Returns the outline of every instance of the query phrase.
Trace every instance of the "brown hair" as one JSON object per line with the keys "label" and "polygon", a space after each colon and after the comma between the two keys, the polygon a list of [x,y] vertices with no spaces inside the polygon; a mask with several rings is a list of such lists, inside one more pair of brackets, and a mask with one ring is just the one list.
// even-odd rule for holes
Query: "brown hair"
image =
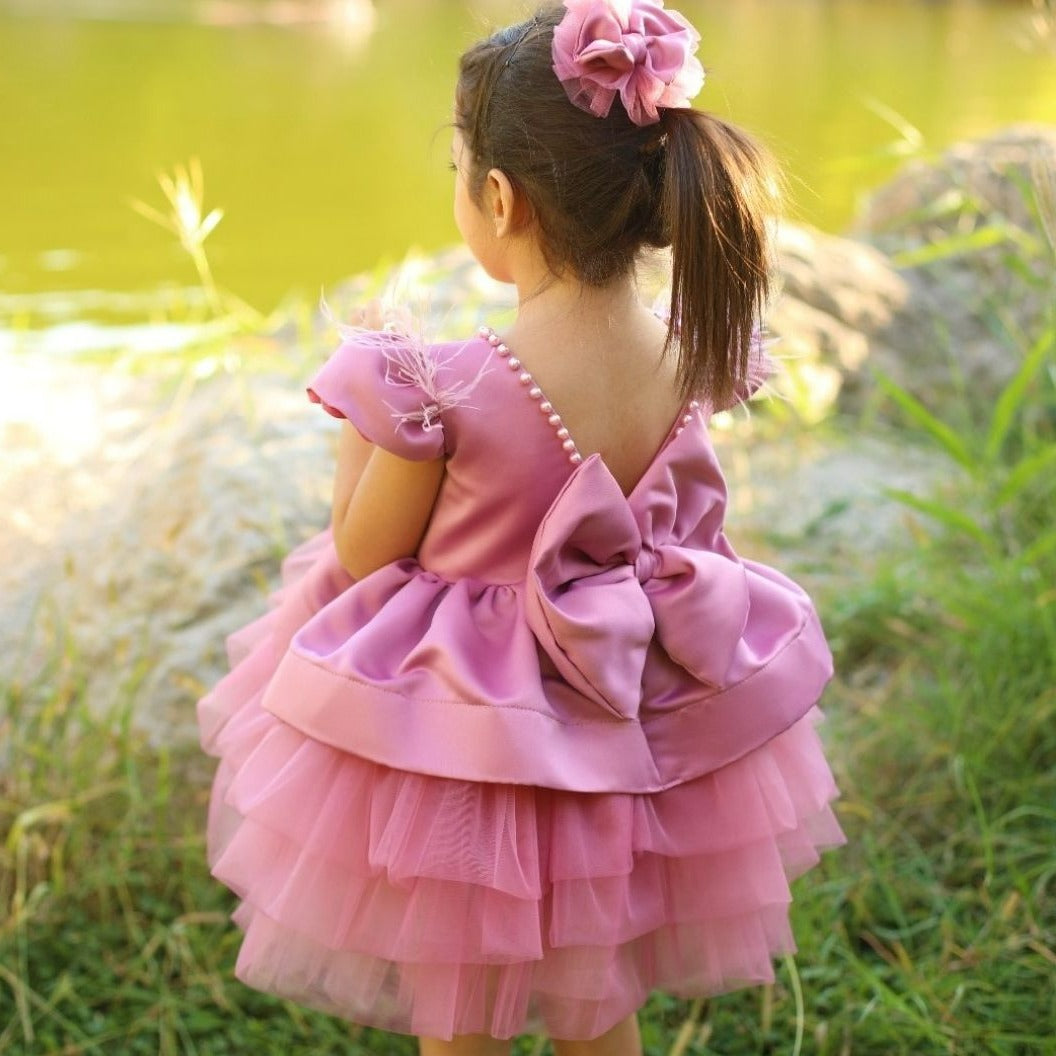
{"label": "brown hair", "polygon": [[645,247],[672,247],[672,305],[665,351],[678,344],[678,376],[685,395],[705,394],[717,403],[727,399],[747,380],[750,341],[769,290],[770,264],[766,219],[776,204],[777,183],[769,160],[747,134],[711,115],[692,109],[665,109],[657,125],[633,125],[617,97],[605,119],[574,107],[553,70],[551,52],[553,31],[565,9],[546,7],[524,23],[504,29],[470,48],[461,58],[455,119],[472,156],[470,191],[479,196],[487,171],[498,167],[525,193],[533,208],[547,262],[555,274],[571,272],[587,285],[602,286],[628,271]]}

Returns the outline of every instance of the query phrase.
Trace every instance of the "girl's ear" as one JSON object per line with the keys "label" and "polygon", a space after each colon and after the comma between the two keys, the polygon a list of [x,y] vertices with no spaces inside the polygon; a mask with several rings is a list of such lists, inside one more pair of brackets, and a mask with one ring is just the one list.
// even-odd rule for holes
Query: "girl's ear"
{"label": "girl's ear", "polygon": [[486,176],[484,198],[486,205],[486,212],[497,238],[502,238],[518,232],[529,220],[531,216],[530,204],[521,190],[517,188],[502,169],[492,168]]}

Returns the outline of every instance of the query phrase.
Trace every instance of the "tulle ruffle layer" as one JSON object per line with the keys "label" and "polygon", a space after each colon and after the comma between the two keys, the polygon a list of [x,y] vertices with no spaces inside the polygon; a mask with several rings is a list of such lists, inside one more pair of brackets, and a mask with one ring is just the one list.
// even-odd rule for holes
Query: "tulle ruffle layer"
{"label": "tulle ruffle layer", "polygon": [[641,1005],[652,988],[687,996],[715,993],[772,979],[771,957],[795,948],[788,926],[789,880],[816,862],[819,849],[843,840],[829,805],[836,792],[814,729],[816,712],[743,760],[692,782],[655,794],[585,794],[525,786],[467,782],[393,770],[310,739],[258,707],[256,696],[231,713],[206,748],[220,757],[209,819],[209,856],[214,874],[243,899],[234,919],[246,932],[236,972],[248,984],[358,1022],[401,1032],[446,1037],[460,1033],[488,1033],[500,1038],[537,1028],[566,1039],[595,1037]]}
{"label": "tulle ruffle layer", "polygon": [[213,873],[242,899],[234,917],[245,933],[236,972],[245,983],[362,1024],[430,1037],[483,1032],[500,1038],[540,1029],[558,1038],[593,1038],[639,1007],[653,988],[690,998],[772,980],[772,957],[795,948],[788,924],[789,880],[816,863],[819,850],[843,841],[829,804],[837,793],[816,732],[817,710],[737,762],[654,793],[585,793],[526,784],[460,780],[385,766],[308,735],[261,706],[275,688],[274,674],[300,626],[351,585],[325,533],[294,551],[283,565],[285,589],[273,599],[272,611],[228,640],[233,669],[198,706],[203,747],[219,759],[208,822],[208,854]]}

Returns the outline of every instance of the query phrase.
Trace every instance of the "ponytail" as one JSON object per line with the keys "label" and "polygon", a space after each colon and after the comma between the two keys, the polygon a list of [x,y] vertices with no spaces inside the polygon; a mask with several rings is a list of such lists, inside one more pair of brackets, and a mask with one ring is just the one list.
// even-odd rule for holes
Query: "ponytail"
{"label": "ponytail", "polygon": [[603,118],[572,104],[553,67],[553,36],[566,8],[553,4],[527,22],[502,30],[471,48],[461,57],[455,119],[472,155],[471,190],[477,195],[488,170],[500,167],[530,200],[545,259],[553,274],[573,274],[589,286],[600,287],[631,271],[645,246],[672,246],[672,301],[665,351],[678,347],[678,380],[685,396],[700,396],[718,408],[750,388],[749,358],[752,336],[769,290],[768,217],[776,205],[776,180],[762,151],[745,133],[706,113],[687,108],[660,108],[660,122],[639,125],[632,122],[621,102],[615,102]]}
{"label": "ponytail", "polygon": [[662,117],[666,146],[659,202],[663,229],[672,246],[671,310],[665,349],[678,345],[678,377],[685,395],[704,394],[713,407],[727,404],[748,382],[750,346],[770,288],[770,256],[767,220],[776,207],[777,180],[769,160],[747,134],[711,115],[690,109],[667,109]]}

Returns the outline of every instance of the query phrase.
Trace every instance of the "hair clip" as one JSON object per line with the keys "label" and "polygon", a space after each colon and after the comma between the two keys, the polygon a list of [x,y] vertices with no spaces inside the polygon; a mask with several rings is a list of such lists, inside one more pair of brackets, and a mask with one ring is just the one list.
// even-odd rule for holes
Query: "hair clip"
{"label": "hair clip", "polygon": [[515,42],[510,47],[506,57],[503,63],[503,69],[507,69],[510,66],[517,51],[537,24],[537,16],[533,15],[527,22]]}
{"label": "hair clip", "polygon": [[701,36],[680,13],[664,10],[662,0],[565,0],[566,13],[554,31],[552,49],[553,68],[573,104],[599,117],[607,117],[617,93],[632,123],[642,126],[659,122],[661,108],[685,108],[702,87],[706,74],[694,55]]}

